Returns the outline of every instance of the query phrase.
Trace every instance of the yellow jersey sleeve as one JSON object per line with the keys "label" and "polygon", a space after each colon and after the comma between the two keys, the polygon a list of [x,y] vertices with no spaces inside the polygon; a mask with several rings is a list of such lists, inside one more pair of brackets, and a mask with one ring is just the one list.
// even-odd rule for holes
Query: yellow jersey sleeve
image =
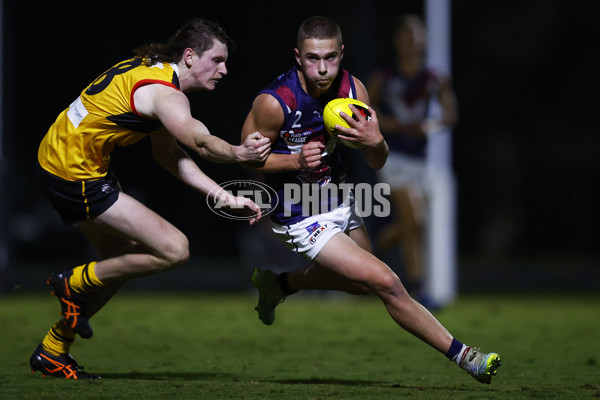
{"label": "yellow jersey sleeve", "polygon": [[135,109],[133,95],[139,87],[150,84],[164,84],[179,90],[177,67],[173,64],[161,63],[146,67],[141,58],[133,58],[121,62],[109,69],[83,90],[77,99],[71,103],[69,107],[61,112],[42,140],[38,152],[38,161],[45,170],[64,179],[73,181],[98,179],[106,175],[110,161],[110,154],[116,146],[123,147],[136,143],[150,133],[163,127],[158,120],[142,117]]}

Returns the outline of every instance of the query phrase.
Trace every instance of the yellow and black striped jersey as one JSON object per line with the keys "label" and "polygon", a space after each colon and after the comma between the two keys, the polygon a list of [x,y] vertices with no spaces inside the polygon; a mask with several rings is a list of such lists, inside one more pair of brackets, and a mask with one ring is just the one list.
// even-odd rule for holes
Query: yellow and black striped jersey
{"label": "yellow and black striped jersey", "polygon": [[64,179],[74,181],[99,179],[107,174],[110,158],[110,154],[116,146],[123,147],[137,142],[148,134],[163,127],[159,121],[143,117],[136,111],[133,96],[135,90],[142,86],[155,83],[167,85],[179,90],[178,70],[176,64],[160,63],[147,67],[140,58],[133,58],[119,63],[104,73],[82,91],[80,95],[68,108],[61,112],[41,142],[38,152],[38,159],[41,166],[49,172]]}

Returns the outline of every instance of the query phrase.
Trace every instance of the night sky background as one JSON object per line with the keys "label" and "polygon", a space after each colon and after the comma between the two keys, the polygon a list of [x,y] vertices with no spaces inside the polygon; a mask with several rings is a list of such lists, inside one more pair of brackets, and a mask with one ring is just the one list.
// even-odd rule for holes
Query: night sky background
{"label": "night sky background", "polygon": [[[600,63],[597,56],[600,40],[600,2],[579,0],[481,2],[464,0],[452,4],[452,74],[461,117],[453,135],[453,164],[458,186],[458,243],[459,269],[475,264],[484,269],[499,265],[534,265],[542,276],[547,267],[577,271],[600,271],[600,189],[600,131],[597,117]],[[252,97],[275,77],[291,68],[298,24],[311,15],[328,15],[340,22],[346,47],[343,65],[364,82],[371,71],[391,59],[391,26],[398,15],[409,12],[423,15],[422,1],[332,1],[297,3],[276,1],[238,2],[203,2],[179,1],[171,4],[134,1],[100,2],[4,0],[3,67],[5,175],[1,193],[5,216],[4,233],[10,245],[9,270],[23,270],[51,259],[67,263],[85,262],[91,250],[75,228],[65,228],[37,186],[34,173],[38,144],[58,113],[69,105],[86,85],[115,63],[130,56],[132,49],[150,42],[164,41],[188,19],[200,16],[219,22],[239,45],[228,61],[229,75],[214,92],[190,94],[193,114],[207,125],[211,132],[230,142],[238,144],[240,129]],[[149,139],[119,151],[113,155],[113,167],[125,190],[174,223],[190,237],[192,257],[243,257],[240,242],[249,229],[243,223],[224,220],[207,209],[204,198],[173,179],[151,159]],[[199,159],[200,167],[217,182],[253,177],[237,165],[218,165]],[[361,175],[362,164],[354,161],[349,169]]]}

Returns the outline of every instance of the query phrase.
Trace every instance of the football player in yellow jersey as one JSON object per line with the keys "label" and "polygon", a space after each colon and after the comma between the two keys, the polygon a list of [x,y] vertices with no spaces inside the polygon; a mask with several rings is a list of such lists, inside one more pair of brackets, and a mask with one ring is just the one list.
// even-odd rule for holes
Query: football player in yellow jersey
{"label": "football player in yellow jersey", "polygon": [[100,259],[74,268],[52,274],[47,281],[61,305],[61,319],[54,324],[30,358],[31,371],[67,379],[100,378],[82,370],[68,352],[77,334],[87,339],[93,335],[89,320],[128,280],[169,270],[186,262],[189,257],[188,240],[184,234],[162,217],[121,191],[117,180],[110,170],[110,153],[116,145],[128,146],[150,135],[154,159],[174,176],[206,196],[218,197],[221,204],[244,211],[252,224],[261,218],[260,208],[249,199],[229,194],[203,173],[177,142],[211,161],[224,163],[264,161],[270,152],[270,140],[255,132],[241,146],[234,146],[211,134],[203,123],[192,117],[186,93],[201,90],[214,90],[219,82],[227,73],[226,62],[232,41],[218,24],[201,18],[190,21],[180,29],[164,44],[150,44],[134,51],[135,57],[117,64],[92,82],[69,107],[60,114],[42,141],[38,154],[38,170],[42,188],[66,224],[76,223],[100,254]]}

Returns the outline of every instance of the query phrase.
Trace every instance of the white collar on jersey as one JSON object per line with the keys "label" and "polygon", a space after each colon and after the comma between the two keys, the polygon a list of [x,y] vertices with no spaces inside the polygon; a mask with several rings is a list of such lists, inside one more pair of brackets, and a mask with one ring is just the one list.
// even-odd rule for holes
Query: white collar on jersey
{"label": "white collar on jersey", "polygon": [[178,79],[180,75],[180,74],[178,66],[174,63],[170,63],[170,64],[174,70],[177,75]]}

